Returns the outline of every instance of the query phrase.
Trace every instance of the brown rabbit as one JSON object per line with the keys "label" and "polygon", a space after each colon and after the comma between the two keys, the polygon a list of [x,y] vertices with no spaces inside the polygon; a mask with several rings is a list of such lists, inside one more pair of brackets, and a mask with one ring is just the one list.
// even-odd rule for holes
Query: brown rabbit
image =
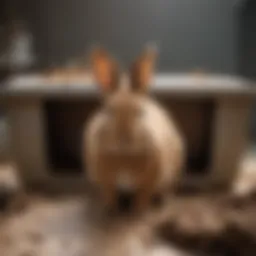
{"label": "brown rabbit", "polygon": [[148,205],[152,196],[172,187],[176,184],[184,162],[184,153],[183,140],[169,114],[147,92],[154,69],[156,54],[152,49],[147,49],[134,63],[128,73],[122,73],[114,59],[113,60],[104,49],[95,49],[92,54],[92,72],[104,95],[103,104],[90,120],[85,130],[83,155],[86,165],[87,174],[89,182],[97,187],[106,205],[120,210],[143,209]]}

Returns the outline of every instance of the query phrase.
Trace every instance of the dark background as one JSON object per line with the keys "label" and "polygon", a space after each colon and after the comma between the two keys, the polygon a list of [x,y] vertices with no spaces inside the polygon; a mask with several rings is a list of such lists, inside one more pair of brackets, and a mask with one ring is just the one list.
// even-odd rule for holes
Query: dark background
{"label": "dark background", "polygon": [[162,71],[182,71],[200,67],[214,72],[235,73],[237,66],[237,15],[237,0],[192,0],[131,0],[127,1],[113,0],[24,0],[16,2],[16,16],[26,20],[36,39],[36,47],[42,64],[48,64],[55,61],[62,61],[72,56],[79,55],[94,42],[99,42],[110,49],[124,61],[129,62],[149,40],[157,43],[161,52],[159,66]]}
{"label": "dark background", "polygon": [[[37,53],[40,67],[47,66],[51,64],[64,62],[73,57],[81,55],[95,42],[104,45],[121,59],[126,64],[130,63],[133,58],[142,49],[146,42],[155,42],[160,49],[159,70],[172,72],[189,71],[195,68],[201,68],[211,72],[244,75],[255,79],[256,72],[256,0],[131,0],[127,1],[113,0],[27,0],[20,1],[10,0],[7,3],[9,16],[26,21],[26,24],[32,32],[35,38],[35,46]],[[251,133],[256,140],[256,119],[254,114],[252,120]]]}

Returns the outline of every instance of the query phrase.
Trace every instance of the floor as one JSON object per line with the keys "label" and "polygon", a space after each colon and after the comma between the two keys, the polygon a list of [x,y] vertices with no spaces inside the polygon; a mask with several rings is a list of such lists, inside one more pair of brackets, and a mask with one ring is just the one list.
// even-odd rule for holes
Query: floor
{"label": "floor", "polygon": [[251,256],[256,255],[256,202],[254,197],[245,200],[233,202],[223,196],[213,195],[186,195],[170,198],[169,206],[160,210],[153,210],[141,217],[125,218],[105,218],[91,200],[84,196],[74,195],[70,196],[64,195],[42,195],[30,194],[23,208],[8,211],[0,215],[0,255],[7,256],[139,256],[181,256],[189,255],[228,256],[232,255]]}
{"label": "floor", "polygon": [[85,198],[80,197],[48,198],[36,197],[30,199],[26,208],[20,212],[6,216],[2,216],[0,228],[0,255],[9,256],[81,256],[89,255],[92,256],[117,256],[154,255],[158,256],[166,255],[175,256],[186,255],[177,249],[160,243],[152,239],[151,233],[148,226],[139,221],[119,222],[114,220],[111,225],[98,221],[100,219],[90,214],[93,212],[88,207],[88,203]]}

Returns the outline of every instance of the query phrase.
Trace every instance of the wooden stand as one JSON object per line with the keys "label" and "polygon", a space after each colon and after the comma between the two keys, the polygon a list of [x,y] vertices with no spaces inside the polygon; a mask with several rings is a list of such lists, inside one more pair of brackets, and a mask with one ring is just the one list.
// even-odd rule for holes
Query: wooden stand
{"label": "wooden stand", "polygon": [[[194,100],[206,99],[213,100],[215,104],[212,140],[213,144],[211,150],[211,162],[209,168],[209,174],[198,182],[207,186],[210,184],[228,186],[233,179],[239,169],[240,161],[247,148],[248,122],[251,102],[256,93],[256,89],[247,81],[234,77],[212,76],[204,76],[199,78],[194,76],[178,75],[166,75],[162,74],[157,76],[151,91],[157,95],[164,95],[174,99],[196,99]],[[27,76],[29,77],[12,78],[1,90],[1,99],[5,104],[7,111],[11,129],[12,149],[12,155],[25,181],[29,183],[40,183],[44,182],[48,185],[53,184],[54,187],[61,184],[67,188],[72,188],[84,187],[84,180],[79,176],[74,175],[70,177],[53,177],[50,173],[50,168],[48,159],[46,122],[43,108],[44,103],[47,99],[56,100],[79,99],[85,101],[97,95],[96,89],[92,82],[77,84],[52,85],[46,82],[49,80],[39,76]]]}

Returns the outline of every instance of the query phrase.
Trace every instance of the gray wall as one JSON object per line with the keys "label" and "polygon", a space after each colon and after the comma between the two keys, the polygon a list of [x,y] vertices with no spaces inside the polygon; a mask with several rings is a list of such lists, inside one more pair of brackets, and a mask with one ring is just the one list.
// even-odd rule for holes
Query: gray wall
{"label": "gray wall", "polygon": [[[247,3],[242,6],[240,13],[241,20],[239,28],[239,39],[240,37],[239,44],[239,59],[238,64],[239,70],[244,76],[249,77],[256,80],[256,47],[255,49],[256,41],[256,33],[255,35],[256,27],[256,1],[252,0],[248,0],[242,2]],[[251,124],[251,128],[250,133],[256,145],[256,102],[255,102],[252,114]]]}
{"label": "gray wall", "polygon": [[[192,0],[131,0],[127,1],[113,0],[39,0],[35,1],[29,0],[24,0],[20,5],[26,19],[30,20],[31,27],[37,38],[36,44],[40,54],[41,62],[46,63],[54,61],[61,61],[74,55],[78,55],[86,49],[95,41],[105,45],[127,63],[137,54],[146,42],[151,41],[158,43],[161,52],[159,65],[160,69],[178,71],[192,69],[196,67],[201,67],[216,72],[234,73],[236,68],[236,43],[235,39],[236,34],[233,4],[238,0]],[[29,3],[27,8],[25,2]]]}

